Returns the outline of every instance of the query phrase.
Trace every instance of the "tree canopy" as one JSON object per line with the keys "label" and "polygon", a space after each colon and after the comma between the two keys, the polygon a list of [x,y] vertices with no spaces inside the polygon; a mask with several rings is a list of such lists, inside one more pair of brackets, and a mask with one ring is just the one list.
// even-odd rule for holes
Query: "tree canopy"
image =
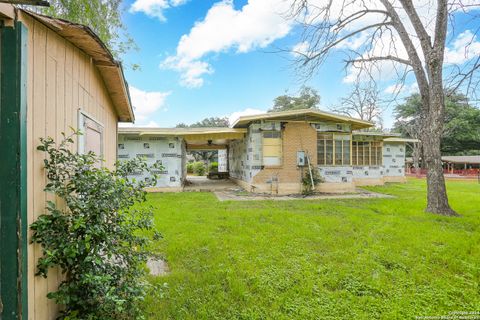
{"label": "tree canopy", "polygon": [[[443,155],[461,155],[476,154],[480,153],[480,109],[470,105],[466,96],[462,94],[445,95],[445,108],[443,132],[441,138],[441,150]],[[421,98],[419,94],[413,94],[406,99],[405,103],[396,106],[394,111],[395,119],[394,130],[408,137],[415,138],[419,138],[415,133],[420,131],[419,127],[421,123],[419,119],[421,113],[422,103]]]}
{"label": "tree canopy", "polygon": [[274,104],[272,108],[267,111],[269,112],[275,112],[292,110],[303,109],[312,109],[310,108],[318,109],[320,101],[320,96],[316,90],[310,87],[303,86],[300,91],[298,96],[291,96],[286,94],[279,96],[274,99]]}
{"label": "tree canopy", "polygon": [[227,127],[229,126],[229,122],[228,118],[224,117],[210,117],[194,123],[190,125],[188,125],[184,123],[180,123],[175,126],[178,128],[185,128],[192,127],[190,128],[201,127]]}

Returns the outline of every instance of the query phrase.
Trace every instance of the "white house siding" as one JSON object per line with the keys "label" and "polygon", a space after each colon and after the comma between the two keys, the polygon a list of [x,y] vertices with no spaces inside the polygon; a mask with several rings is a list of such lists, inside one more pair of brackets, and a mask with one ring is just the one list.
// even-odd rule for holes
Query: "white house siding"
{"label": "white house siding", "polygon": [[247,141],[247,156],[246,158],[247,162],[246,171],[247,179],[246,181],[250,182],[255,175],[262,170],[262,133],[260,129],[260,124],[253,124],[249,127],[246,139]]}
{"label": "white house siding", "polygon": [[229,161],[229,174],[232,178],[240,180],[246,181],[247,175],[245,170],[246,162],[246,148],[247,148],[245,140],[235,140],[230,143],[229,148],[229,155],[228,153]]}
{"label": "white house siding", "polygon": [[222,149],[218,150],[218,172],[228,172],[228,154],[226,149]]}
{"label": "white house siding", "polygon": [[405,142],[384,142],[383,147],[383,156],[384,176],[389,177],[405,177]]}
{"label": "white house siding", "polygon": [[[156,163],[162,166],[162,170],[155,171],[159,176],[156,187],[162,187],[177,188],[181,187],[185,174],[184,163],[186,156],[185,144],[182,139],[177,137],[173,138],[165,137],[143,137],[136,135],[120,135],[118,139],[118,158],[120,161],[130,159],[137,157],[141,157],[145,158],[148,165],[152,165]],[[149,174],[144,173],[132,176],[137,179],[141,179],[145,180],[150,178]]]}
{"label": "white house siding", "polygon": [[229,169],[231,177],[240,180],[250,183],[253,177],[262,170],[262,133],[260,129],[261,124],[252,124],[248,129],[245,139],[232,141],[229,146]]}
{"label": "white house siding", "polygon": [[324,182],[337,183],[351,183],[353,178],[353,171],[351,166],[318,166],[319,176],[323,178]]}
{"label": "white house siding", "polygon": [[383,166],[354,166],[352,167],[353,171],[353,177],[356,179],[367,179],[371,178],[380,179],[384,176],[384,171]]}

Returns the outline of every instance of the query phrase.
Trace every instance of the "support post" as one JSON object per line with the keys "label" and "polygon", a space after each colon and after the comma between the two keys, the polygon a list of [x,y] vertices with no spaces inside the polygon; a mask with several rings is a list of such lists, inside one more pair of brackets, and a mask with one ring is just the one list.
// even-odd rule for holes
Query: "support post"
{"label": "support post", "polygon": [[27,75],[27,46],[28,32],[22,23],[17,21],[12,27],[0,26],[0,144],[2,148],[0,155],[0,181],[2,182],[0,196],[0,316],[1,320],[28,319],[27,310],[28,306],[27,297],[27,177],[26,119],[27,101],[26,97]]}

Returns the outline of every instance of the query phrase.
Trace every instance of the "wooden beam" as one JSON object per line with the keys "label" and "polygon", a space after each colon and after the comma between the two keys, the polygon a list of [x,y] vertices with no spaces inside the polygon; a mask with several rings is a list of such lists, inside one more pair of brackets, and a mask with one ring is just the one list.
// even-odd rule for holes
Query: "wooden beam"
{"label": "wooden beam", "polygon": [[227,149],[227,146],[225,145],[210,145],[206,144],[198,145],[191,145],[187,144],[187,151],[190,150],[220,150]]}

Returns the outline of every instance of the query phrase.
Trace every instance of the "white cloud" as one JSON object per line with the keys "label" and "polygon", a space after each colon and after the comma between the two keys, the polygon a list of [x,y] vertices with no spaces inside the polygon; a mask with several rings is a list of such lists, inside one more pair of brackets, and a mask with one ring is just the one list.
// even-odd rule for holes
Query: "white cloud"
{"label": "white cloud", "polygon": [[419,92],[418,85],[416,82],[414,82],[410,84],[399,83],[393,84],[385,88],[384,92],[388,94],[396,94],[394,95],[401,94],[405,94],[410,95],[414,93],[418,93]]}
{"label": "white cloud", "polygon": [[131,6],[129,11],[132,13],[144,12],[148,16],[157,18],[161,21],[166,21],[164,14],[165,10],[170,8],[179,6],[185,4],[190,0],[136,0]]}
{"label": "white cloud", "polygon": [[136,121],[141,125],[145,123],[155,112],[162,109],[166,109],[165,103],[167,97],[172,93],[170,92],[144,91],[136,88],[130,85],[130,94],[135,115]]}
{"label": "white cloud", "polygon": [[226,117],[228,118],[230,125],[232,125],[239,117],[243,116],[247,116],[252,115],[262,114],[266,112],[265,110],[256,109],[252,108],[247,108],[241,111],[234,112]]}
{"label": "white cloud", "polygon": [[161,68],[174,70],[181,73],[180,82],[183,86],[192,88],[201,87],[204,83],[203,75],[210,74],[214,71],[212,67],[207,62],[196,60],[191,60],[183,58],[176,56],[170,56],[163,61],[160,66]]}
{"label": "white cloud", "polygon": [[452,47],[447,47],[445,51],[445,63],[450,64],[462,64],[479,55],[480,55],[480,43],[477,39],[476,35],[471,32],[470,30],[466,30],[457,37],[453,43]]}
{"label": "white cloud", "polygon": [[291,54],[296,57],[300,56],[304,56],[308,54],[311,54],[310,49],[310,43],[306,41],[302,41],[293,46],[291,50]]}
{"label": "white cloud", "polygon": [[174,70],[181,73],[181,83],[186,86],[198,87],[204,84],[203,76],[213,73],[213,68],[205,59],[208,54],[224,52],[234,49],[237,53],[245,53],[258,48],[264,48],[274,41],[287,35],[293,26],[293,21],[286,21],[282,15],[288,11],[290,2],[283,0],[251,0],[239,10],[235,9],[232,0],[224,0],[217,3],[210,8],[203,20],[196,23],[188,34],[183,35],[178,43],[175,55],[168,57],[161,63],[160,67]]}

